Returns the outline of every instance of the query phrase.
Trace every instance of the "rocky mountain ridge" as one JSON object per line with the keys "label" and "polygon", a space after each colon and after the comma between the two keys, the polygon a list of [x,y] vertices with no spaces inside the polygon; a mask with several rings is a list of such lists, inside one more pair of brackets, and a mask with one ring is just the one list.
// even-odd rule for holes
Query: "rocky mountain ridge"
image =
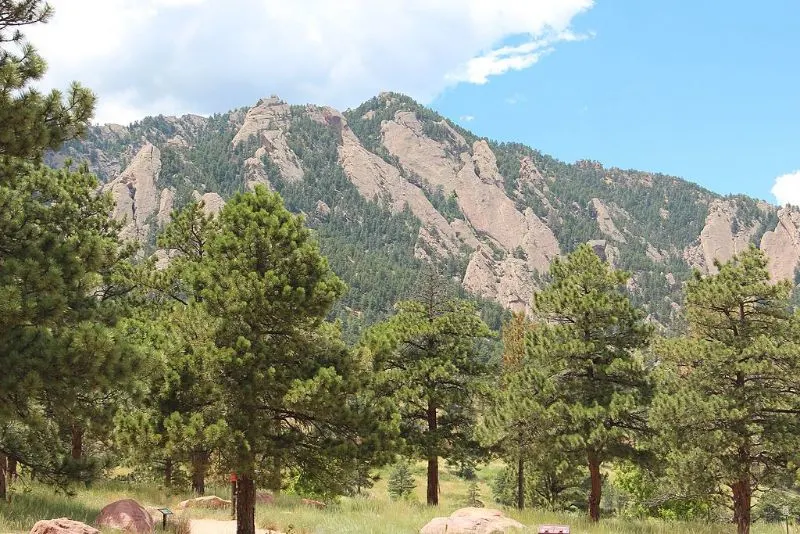
{"label": "rocky mountain ridge", "polygon": [[[725,261],[754,242],[769,254],[772,277],[793,279],[800,260],[800,212],[743,197],[722,197],[676,177],[606,167],[587,160],[568,165],[522,145],[496,143],[476,136],[402,95],[386,92],[354,109],[343,112],[319,105],[292,106],[275,97],[261,99],[255,106],[214,116],[152,117],[129,126],[107,125],[92,128],[86,140],[71,143],[49,159],[55,166],[66,159],[87,160],[117,202],[114,217],[125,221],[123,236],[153,246],[155,233],[169,221],[171,211],[193,199],[202,199],[211,212],[220,209],[227,195],[263,184],[282,193],[291,209],[305,213],[311,226],[316,228],[333,265],[360,296],[351,300],[348,312],[358,314],[372,288],[360,281],[372,264],[406,278],[391,262],[409,269],[428,261],[439,264],[466,290],[512,309],[525,309],[552,260],[587,240],[613,264],[633,272],[629,288],[655,319],[667,325],[680,301],[679,288],[694,268],[714,273],[714,260]],[[342,255],[348,241],[363,240],[367,250]],[[373,254],[367,265],[352,266],[358,254]]]}

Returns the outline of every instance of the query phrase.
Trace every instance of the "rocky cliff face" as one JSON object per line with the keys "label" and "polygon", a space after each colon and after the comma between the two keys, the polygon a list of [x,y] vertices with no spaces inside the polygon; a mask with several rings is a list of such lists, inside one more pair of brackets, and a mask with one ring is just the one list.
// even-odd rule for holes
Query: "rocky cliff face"
{"label": "rocky cliff face", "polygon": [[[416,223],[404,223],[412,247],[404,253],[421,261],[440,264],[469,291],[515,310],[528,309],[537,281],[555,257],[587,241],[611,263],[635,274],[630,289],[652,316],[663,320],[671,314],[682,283],[694,268],[713,273],[715,260],[726,261],[754,242],[771,256],[770,271],[775,278],[792,278],[800,260],[800,213],[740,197],[722,198],[678,178],[606,168],[592,161],[565,164],[522,145],[493,143],[475,136],[401,95],[384,93],[356,109],[343,112],[315,105],[291,106],[276,97],[261,99],[255,106],[208,118],[194,116],[149,118],[128,127],[109,125],[94,128],[85,142],[71,144],[49,159],[55,165],[69,157],[88,160],[116,201],[115,218],[124,221],[123,236],[153,245],[155,234],[169,222],[172,210],[193,199],[203,201],[209,213],[219,212],[229,194],[261,184],[283,192],[318,191],[303,207],[311,224],[322,230],[335,227],[341,235],[351,232],[378,234],[363,208],[342,208],[350,188],[396,222],[409,215]],[[398,253],[384,237],[382,242],[387,259]],[[347,185],[336,181],[341,174]]]}

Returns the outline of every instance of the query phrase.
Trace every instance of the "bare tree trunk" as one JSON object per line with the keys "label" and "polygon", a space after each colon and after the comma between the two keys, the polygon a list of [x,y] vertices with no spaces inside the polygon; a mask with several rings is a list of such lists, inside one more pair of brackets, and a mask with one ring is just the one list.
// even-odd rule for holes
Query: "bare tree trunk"
{"label": "bare tree trunk", "polygon": [[588,454],[588,466],[590,474],[591,484],[589,499],[589,512],[590,520],[594,522],[599,521],[600,515],[600,505],[602,488],[601,485],[602,483],[600,471],[600,462],[597,456],[593,451]]}
{"label": "bare tree trunk", "polygon": [[732,490],[733,505],[734,511],[734,521],[737,527],[737,534],[749,534],[751,522],[751,510],[752,490],[748,479],[744,479],[735,483],[731,486]]}
{"label": "bare tree trunk", "polygon": [[517,508],[520,510],[524,509],[524,460],[521,454],[518,460],[517,485]]}
{"label": "bare tree trunk", "polygon": [[[428,457],[427,472],[427,504],[431,506],[438,506],[439,502],[439,483],[438,460],[438,454],[434,453]],[[438,426],[436,407],[434,403],[430,401],[428,403],[427,415],[428,429],[429,433],[434,434]]]}
{"label": "bare tree trunk", "polygon": [[237,484],[236,515],[236,534],[255,534],[255,484],[253,479],[246,475],[240,475]]}
{"label": "bare tree trunk", "polygon": [[84,430],[77,424],[73,423],[71,429],[71,455],[72,459],[76,460],[80,460],[82,458],[83,446],[83,442]]}
{"label": "bare tree trunk", "polygon": [[7,459],[6,454],[0,453],[0,500],[7,500]]}
{"label": "bare tree trunk", "polygon": [[192,453],[192,491],[198,495],[204,495],[205,491],[205,478],[208,470],[210,459],[210,454],[205,451]]}

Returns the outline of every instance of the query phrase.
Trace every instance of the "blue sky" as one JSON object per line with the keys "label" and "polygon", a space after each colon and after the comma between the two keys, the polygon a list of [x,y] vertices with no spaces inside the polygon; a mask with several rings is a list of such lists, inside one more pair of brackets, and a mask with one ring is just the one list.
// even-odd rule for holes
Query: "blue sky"
{"label": "blue sky", "polygon": [[491,138],[524,142],[563,160],[594,159],[608,165],[679,175],[721,193],[744,193],[773,202],[800,204],[800,0],[506,0],[404,0],[400,2],[345,0],[65,0],[55,3],[56,15],[49,24],[28,30],[28,35],[50,64],[43,86],[62,88],[76,78],[99,94],[97,122],[127,123],[147,115],[195,113],[210,114],[253,104],[261,97],[276,94],[291,103],[316,103],[343,109],[355,106],[384,90],[403,92],[478,133]]}
{"label": "blue sky", "polygon": [[621,0],[600,1],[591,9],[575,17],[571,25],[576,32],[594,34],[589,40],[561,44],[531,68],[499,76],[482,85],[463,84],[447,89],[431,103],[436,110],[478,133],[495,139],[521,141],[563,160],[594,159],[606,165],[662,172],[687,178],[719,193],[744,193],[774,202],[770,190],[776,177],[800,169],[800,3],[796,0],[768,0],[763,2],[676,0],[663,1]]}

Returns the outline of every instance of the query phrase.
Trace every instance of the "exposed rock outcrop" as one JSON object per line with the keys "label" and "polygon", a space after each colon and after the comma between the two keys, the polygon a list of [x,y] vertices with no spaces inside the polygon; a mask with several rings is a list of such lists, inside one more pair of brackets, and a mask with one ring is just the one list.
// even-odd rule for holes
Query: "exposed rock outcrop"
{"label": "exposed rock outcrop", "polygon": [[482,182],[503,188],[504,178],[498,171],[496,157],[485,140],[477,140],[473,145],[473,153],[472,158],[474,165],[475,172],[480,178]]}
{"label": "exposed rock outcrop", "polygon": [[120,234],[123,239],[145,240],[149,234],[152,222],[156,222],[155,218],[159,211],[161,196],[156,186],[161,168],[160,150],[147,141],[137,153],[131,162],[121,174],[103,187],[103,191],[110,191],[115,201],[114,218],[120,221],[125,221]]}
{"label": "exposed rock outcrop", "polygon": [[493,258],[493,251],[488,247],[481,245],[472,255],[462,283],[465,289],[489,299],[494,300],[502,305],[515,311],[530,310],[531,301],[534,289],[531,272],[524,259],[509,257],[499,260]]}
{"label": "exposed rock outcrop", "polygon": [[177,509],[182,510],[189,508],[223,509],[230,509],[232,505],[232,501],[220,498],[220,497],[211,495],[213,496],[203,496],[185,500],[180,502],[177,506]]}
{"label": "exposed rock outcrop", "polygon": [[151,534],[154,530],[154,523],[153,519],[146,509],[133,499],[126,499],[114,502],[104,507],[100,512],[95,522],[98,527],[121,530],[127,533],[134,534]]}
{"label": "exposed rock outcrop", "polygon": [[291,119],[291,110],[290,106],[275,96],[261,100],[247,112],[240,128],[232,140],[232,145],[236,146],[254,136],[258,137],[261,143],[254,156],[245,162],[245,172],[249,186],[253,187],[255,183],[269,183],[262,162],[262,157],[266,154],[279,169],[284,179],[291,181],[302,179],[304,174],[299,160],[294,152],[288,146],[284,132]]}
{"label": "exposed rock outcrop", "polygon": [[225,202],[220,195],[214,192],[208,192],[201,195],[195,190],[192,195],[196,202],[203,202],[203,210],[205,214],[215,216],[221,211],[225,204]]}
{"label": "exposed rock outcrop", "polygon": [[793,280],[800,260],[800,212],[793,208],[781,208],[778,213],[778,223],[775,229],[764,234],[761,241],[761,249],[769,256],[768,270],[773,281],[786,280]]}
{"label": "exposed rock outcrop", "polygon": [[500,510],[484,508],[463,508],[454,512],[448,517],[434,518],[420,530],[420,534],[499,534],[511,532],[520,532],[527,528],[523,524],[506,516]]}
{"label": "exposed rock outcrop", "polygon": [[429,201],[422,189],[402,177],[399,170],[386,162],[381,158],[365,149],[347,124],[343,116],[339,115],[339,125],[341,129],[342,143],[339,148],[339,162],[345,173],[365,199],[379,199],[388,198],[390,209],[396,213],[404,210],[406,206],[419,218],[423,225],[421,236],[429,246],[439,249],[441,254],[458,254],[461,245],[457,233]]}
{"label": "exposed rock outcrop", "polygon": [[157,223],[159,227],[164,227],[170,222],[175,198],[175,194],[172,189],[166,188],[161,191],[158,214],[157,217]]}
{"label": "exposed rock outcrop", "polygon": [[66,518],[46,520],[37,521],[31,530],[29,534],[100,534],[100,531],[83,523]]}
{"label": "exposed rock outcrop", "polygon": [[622,243],[626,243],[626,239],[622,232],[616,226],[611,216],[609,208],[598,198],[592,198],[591,203],[592,211],[596,221],[602,233],[611,239]]}
{"label": "exposed rock outcrop", "polygon": [[724,264],[737,254],[746,250],[757,227],[742,228],[734,234],[733,223],[736,216],[736,204],[731,200],[719,199],[712,202],[709,206],[709,212],[706,218],[705,225],[699,237],[698,244],[684,251],[684,259],[692,266],[698,268],[707,273],[713,274],[718,271],[714,264],[715,259]]}

